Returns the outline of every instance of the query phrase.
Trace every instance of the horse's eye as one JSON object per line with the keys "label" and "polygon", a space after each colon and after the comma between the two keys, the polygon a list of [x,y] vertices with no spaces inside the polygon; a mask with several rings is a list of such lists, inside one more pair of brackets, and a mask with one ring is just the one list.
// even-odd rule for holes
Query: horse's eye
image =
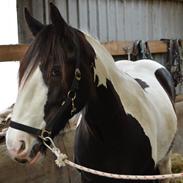
{"label": "horse's eye", "polygon": [[60,71],[59,68],[53,68],[51,72],[51,76],[54,77],[59,76],[60,75]]}

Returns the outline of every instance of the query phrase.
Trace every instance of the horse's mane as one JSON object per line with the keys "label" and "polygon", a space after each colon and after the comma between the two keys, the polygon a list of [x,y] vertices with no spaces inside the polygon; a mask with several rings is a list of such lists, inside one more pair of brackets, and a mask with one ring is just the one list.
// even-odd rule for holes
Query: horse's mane
{"label": "horse's mane", "polygon": [[97,60],[98,59],[102,62],[106,64],[109,64],[114,66],[115,68],[114,60],[110,53],[107,50],[97,39],[93,37],[89,34],[88,33],[84,33],[85,37],[90,44],[93,48],[94,49],[97,56]]}
{"label": "horse's mane", "polygon": [[[113,82],[114,76],[116,77],[118,74],[118,76],[123,74],[123,73],[118,71],[120,70],[116,67],[115,62],[112,56],[104,46],[96,39],[90,35],[86,33],[84,33],[87,40],[93,48],[95,50],[96,56],[96,60],[95,64],[96,64],[95,74],[97,74],[100,78],[98,85],[102,84],[99,82],[106,81],[106,79],[108,79]],[[101,83],[104,84],[105,85],[106,83]]]}
{"label": "horse's mane", "polygon": [[28,79],[38,65],[42,65],[44,68],[44,66],[48,68],[48,72],[47,73],[49,77],[51,69],[55,63],[56,62],[61,62],[57,64],[62,64],[64,59],[64,54],[63,49],[60,45],[60,41],[59,34],[57,33],[52,25],[48,25],[39,33],[33,41],[24,57],[21,62],[19,70],[19,85],[21,82],[23,78],[25,82]]}
{"label": "horse's mane", "polygon": [[[84,34],[80,31],[76,29],[69,26],[63,38],[60,34],[55,28],[52,24],[44,27],[38,34],[33,41],[24,57],[21,62],[19,70],[19,86],[21,82],[22,83],[26,84],[25,83],[37,67],[39,65],[41,65],[45,69],[46,67],[46,72],[48,78],[50,77],[52,68],[56,65],[61,67],[59,68],[61,69],[68,55],[64,49],[69,50],[67,51],[71,53],[71,56],[74,51],[78,52],[82,51],[83,53],[88,59],[88,63],[85,62],[85,64],[93,64],[90,62],[93,62],[95,57],[95,53],[92,48],[88,42],[85,38]],[[73,44],[77,50],[72,50]],[[84,53],[83,50],[84,50],[86,51]]]}
{"label": "horse's mane", "polygon": [[[117,71],[113,58],[110,54],[98,40],[94,38],[90,35],[84,32],[80,32],[80,31],[69,26],[69,29],[64,40],[62,40],[60,35],[58,31],[57,32],[53,24],[44,27],[38,34],[33,41],[21,62],[19,70],[19,86],[20,84],[24,85],[36,68],[40,65],[45,69],[46,67],[46,79],[50,77],[52,69],[55,65],[60,66],[60,72],[62,72],[63,65],[65,61],[67,56],[64,50],[64,45],[70,40],[74,41],[75,37],[79,37],[75,42],[79,41],[81,44],[74,43],[78,50],[81,49],[81,51],[85,50],[85,54],[89,57],[89,62],[93,62],[96,54],[96,67],[95,73],[100,73],[100,77],[103,77],[104,81],[106,78],[110,79],[109,70],[113,69],[113,72]],[[68,50],[71,51],[73,50]]]}

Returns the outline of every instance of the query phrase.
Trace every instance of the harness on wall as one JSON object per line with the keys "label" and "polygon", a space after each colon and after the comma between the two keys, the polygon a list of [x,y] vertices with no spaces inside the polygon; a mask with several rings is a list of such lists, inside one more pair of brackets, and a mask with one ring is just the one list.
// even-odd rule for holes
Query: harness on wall
{"label": "harness on wall", "polygon": [[165,64],[165,66],[169,71],[171,73],[174,80],[175,86],[176,86],[183,83],[183,73],[182,69],[183,57],[183,49],[182,45],[181,40],[177,39],[173,40],[169,39],[162,39],[167,45],[167,56]]}
{"label": "harness on wall", "polygon": [[140,40],[136,40],[133,45],[133,47],[131,55],[131,60],[134,61],[142,59],[150,59],[152,60],[153,58],[149,48],[148,42],[146,41]]}

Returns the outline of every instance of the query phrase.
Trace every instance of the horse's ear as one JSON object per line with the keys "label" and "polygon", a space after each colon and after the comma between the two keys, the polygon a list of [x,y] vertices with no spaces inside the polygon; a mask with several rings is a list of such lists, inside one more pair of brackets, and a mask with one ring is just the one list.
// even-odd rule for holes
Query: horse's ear
{"label": "horse's ear", "polygon": [[24,9],[25,17],[25,18],[30,30],[35,37],[37,34],[38,33],[43,29],[44,25],[30,15],[29,10],[28,12],[27,8]]}
{"label": "horse's ear", "polygon": [[50,14],[51,20],[53,24],[56,28],[56,29],[60,34],[64,35],[65,29],[67,26],[67,24],[61,15],[57,7],[52,3],[50,3]]}

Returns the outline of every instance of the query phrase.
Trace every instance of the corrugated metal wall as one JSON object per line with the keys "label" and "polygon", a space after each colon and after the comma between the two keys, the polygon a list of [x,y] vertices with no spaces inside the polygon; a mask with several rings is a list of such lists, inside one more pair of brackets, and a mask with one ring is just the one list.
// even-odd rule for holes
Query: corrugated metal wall
{"label": "corrugated metal wall", "polygon": [[122,40],[136,40],[138,39],[143,40],[167,38],[183,38],[183,2],[175,0],[50,0],[18,0],[18,4],[19,10],[24,3],[24,6],[28,6],[34,16],[44,23],[49,23],[49,8],[48,6],[49,2],[53,2],[57,5],[66,21],[73,26],[87,31],[97,38],[101,41]]}
{"label": "corrugated metal wall", "polygon": [[[53,2],[59,8],[62,15],[68,23],[77,28],[84,30],[88,32],[92,35],[96,37],[102,42],[114,40],[158,40],[162,38],[177,39],[183,39],[183,0],[17,0],[17,4],[19,21],[19,41],[22,43],[28,42],[31,40],[32,36],[29,31],[23,17],[23,10],[25,6],[30,10],[34,17],[38,19],[44,23],[49,23],[49,2]],[[156,60],[162,63],[167,58],[163,56],[155,56]],[[182,91],[179,86],[178,93]]]}
{"label": "corrugated metal wall", "polygon": [[183,25],[182,21],[183,15],[183,2],[168,1],[156,0],[66,0],[58,1],[60,0],[55,0],[55,4],[57,4],[64,16],[70,24],[81,29],[89,31],[93,35],[97,37],[102,41],[119,40],[129,40],[142,39],[146,40],[151,39],[158,39],[167,37],[172,38],[183,37]]}

